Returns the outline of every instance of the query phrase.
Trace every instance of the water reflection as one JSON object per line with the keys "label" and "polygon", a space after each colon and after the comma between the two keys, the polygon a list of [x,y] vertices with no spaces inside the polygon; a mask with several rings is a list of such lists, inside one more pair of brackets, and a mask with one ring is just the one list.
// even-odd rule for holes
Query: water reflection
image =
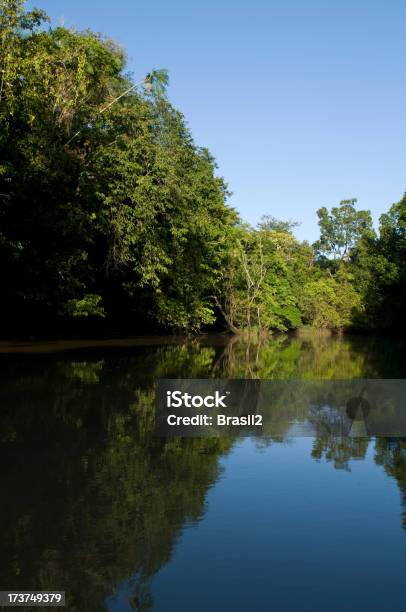
{"label": "water reflection", "polygon": [[[204,515],[207,491],[216,484],[221,474],[220,459],[234,446],[231,439],[160,440],[153,436],[154,381],[161,377],[253,377],[273,379],[358,378],[401,377],[405,375],[402,347],[381,339],[345,338],[305,334],[291,337],[283,336],[258,342],[209,338],[179,345],[137,346],[125,348],[93,348],[53,354],[25,354],[1,355],[0,394],[0,455],[2,494],[0,513],[2,536],[0,544],[1,584],[10,589],[66,589],[69,610],[88,611],[108,609],[151,610],[154,606],[149,581],[169,560],[184,526],[201,520]],[[399,485],[404,506],[406,499],[406,444],[399,440],[338,437],[320,434],[314,441],[312,455],[318,461],[331,461],[335,468],[349,470],[351,458],[364,459],[369,443],[375,444],[375,460]],[[114,593],[124,584],[125,602],[114,603]],[[280,431],[278,435],[269,436],[268,445],[283,440],[288,432]]]}

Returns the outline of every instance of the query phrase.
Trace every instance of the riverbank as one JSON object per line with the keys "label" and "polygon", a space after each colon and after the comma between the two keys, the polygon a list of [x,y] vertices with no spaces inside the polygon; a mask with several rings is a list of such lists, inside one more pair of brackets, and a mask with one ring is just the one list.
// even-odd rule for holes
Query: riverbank
{"label": "riverbank", "polygon": [[317,339],[322,342],[333,337],[350,339],[355,338],[379,338],[392,335],[373,333],[363,333],[345,332],[337,333],[325,328],[319,329],[306,326],[286,332],[271,332],[259,335],[255,333],[251,334],[246,333],[234,334],[227,332],[212,332],[194,335],[179,334],[139,335],[130,336],[94,338],[78,337],[10,339],[0,340],[0,354],[37,353],[53,353],[85,349],[101,349],[105,348],[118,349],[129,349],[133,347],[147,347],[189,345],[197,344],[201,346],[226,347],[239,343],[246,345],[265,345],[272,339],[279,342],[284,339],[312,340]]}

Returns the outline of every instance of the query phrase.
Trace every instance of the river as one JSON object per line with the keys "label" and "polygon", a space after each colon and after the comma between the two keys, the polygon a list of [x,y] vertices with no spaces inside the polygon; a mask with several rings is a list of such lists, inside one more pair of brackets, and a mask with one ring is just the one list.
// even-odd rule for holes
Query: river
{"label": "river", "polygon": [[301,332],[291,335],[279,335],[258,341],[212,335],[189,341],[172,338],[154,338],[98,343],[73,342],[0,345],[0,442],[1,498],[0,582],[2,590],[66,590],[67,611],[239,612],[245,611],[308,612],[376,611],[401,609],[406,597],[406,441],[394,438],[278,437],[159,439],[153,433],[155,381],[160,378],[351,379],[364,378],[406,378],[405,346],[395,340],[381,337],[334,336],[313,332]]}

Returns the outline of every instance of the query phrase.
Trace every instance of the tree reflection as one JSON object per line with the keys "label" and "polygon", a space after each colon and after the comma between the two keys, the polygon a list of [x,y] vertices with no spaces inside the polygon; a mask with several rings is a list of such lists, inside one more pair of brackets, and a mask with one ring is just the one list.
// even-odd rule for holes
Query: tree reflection
{"label": "tree reflection", "polygon": [[403,518],[402,523],[405,530],[406,528],[406,442],[404,439],[388,438],[381,438],[376,441],[375,450],[375,460],[378,465],[382,465],[386,473],[395,479],[398,485],[400,492],[403,511]]}
{"label": "tree reflection", "polygon": [[[3,495],[0,513],[3,536],[0,545],[2,584],[13,589],[66,589],[69,610],[99,611],[123,583],[128,585],[128,605],[134,610],[149,610],[153,605],[149,585],[152,577],[171,557],[173,549],[185,526],[200,520],[204,513],[207,490],[216,483],[221,471],[219,460],[232,446],[232,439],[159,439],[153,436],[155,381],[159,378],[249,377],[274,379],[303,378],[343,378],[385,376],[390,360],[380,340],[364,342],[354,339],[307,334],[263,339],[205,339],[188,343],[120,349],[94,349],[63,354],[2,356],[0,366],[0,459]],[[348,469],[350,458],[366,456],[367,440],[331,438],[315,440],[312,456],[329,460],[338,468]],[[406,469],[402,446],[395,449],[379,441],[376,458],[397,481],[402,491],[406,492]],[[277,439],[283,439],[287,431],[280,430]],[[402,363],[398,353],[393,363]]]}
{"label": "tree reflection", "polygon": [[24,361],[19,358],[19,369],[3,370],[4,382],[1,386],[1,457],[3,488],[7,492],[0,510],[3,536],[0,546],[2,565],[1,582],[15,589],[66,589],[69,610],[100,610],[105,599],[111,595],[123,580],[131,579],[133,588],[130,600],[133,610],[148,610],[152,602],[148,586],[150,577],[169,560],[177,538],[186,524],[199,520],[204,512],[206,491],[216,482],[220,472],[218,458],[230,449],[231,441],[218,439],[161,440],[152,436],[155,375],[172,374],[173,369],[204,373],[212,356],[212,349],[169,347],[129,356],[124,355],[77,359],[47,358]]}
{"label": "tree reflection", "polygon": [[342,469],[350,472],[350,460],[357,459],[361,459],[365,458],[369,442],[368,438],[358,438],[329,436],[327,437],[320,437],[315,439],[312,450],[312,457],[318,460],[324,459],[333,463],[335,469]]}
{"label": "tree reflection", "polygon": [[275,379],[340,379],[363,378],[401,378],[406,370],[405,358],[402,344],[382,337],[336,336],[312,330],[313,331],[301,331],[291,335],[283,334],[276,334],[272,338],[260,337],[233,338],[224,348],[214,365],[213,372],[220,377],[237,378],[258,378],[270,380]]}

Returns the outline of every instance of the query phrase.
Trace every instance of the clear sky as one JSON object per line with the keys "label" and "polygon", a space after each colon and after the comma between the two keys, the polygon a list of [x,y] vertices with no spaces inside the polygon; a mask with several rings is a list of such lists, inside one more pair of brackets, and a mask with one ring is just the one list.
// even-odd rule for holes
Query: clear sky
{"label": "clear sky", "polygon": [[289,218],[302,222],[295,234],[313,241],[318,235],[316,211],[318,207],[335,205],[342,199],[357,197],[360,208],[370,208],[375,220],[406,190],[406,170],[404,146],[406,142],[406,1],[400,0],[38,0],[26,4],[46,9],[55,24],[93,29],[113,37],[127,49],[130,69],[139,80],[152,68],[168,68],[170,76],[169,98],[184,114],[197,143],[208,147],[218,161],[220,174],[224,176],[233,192],[230,202],[239,210],[243,218],[254,224],[267,212],[281,219]]}

